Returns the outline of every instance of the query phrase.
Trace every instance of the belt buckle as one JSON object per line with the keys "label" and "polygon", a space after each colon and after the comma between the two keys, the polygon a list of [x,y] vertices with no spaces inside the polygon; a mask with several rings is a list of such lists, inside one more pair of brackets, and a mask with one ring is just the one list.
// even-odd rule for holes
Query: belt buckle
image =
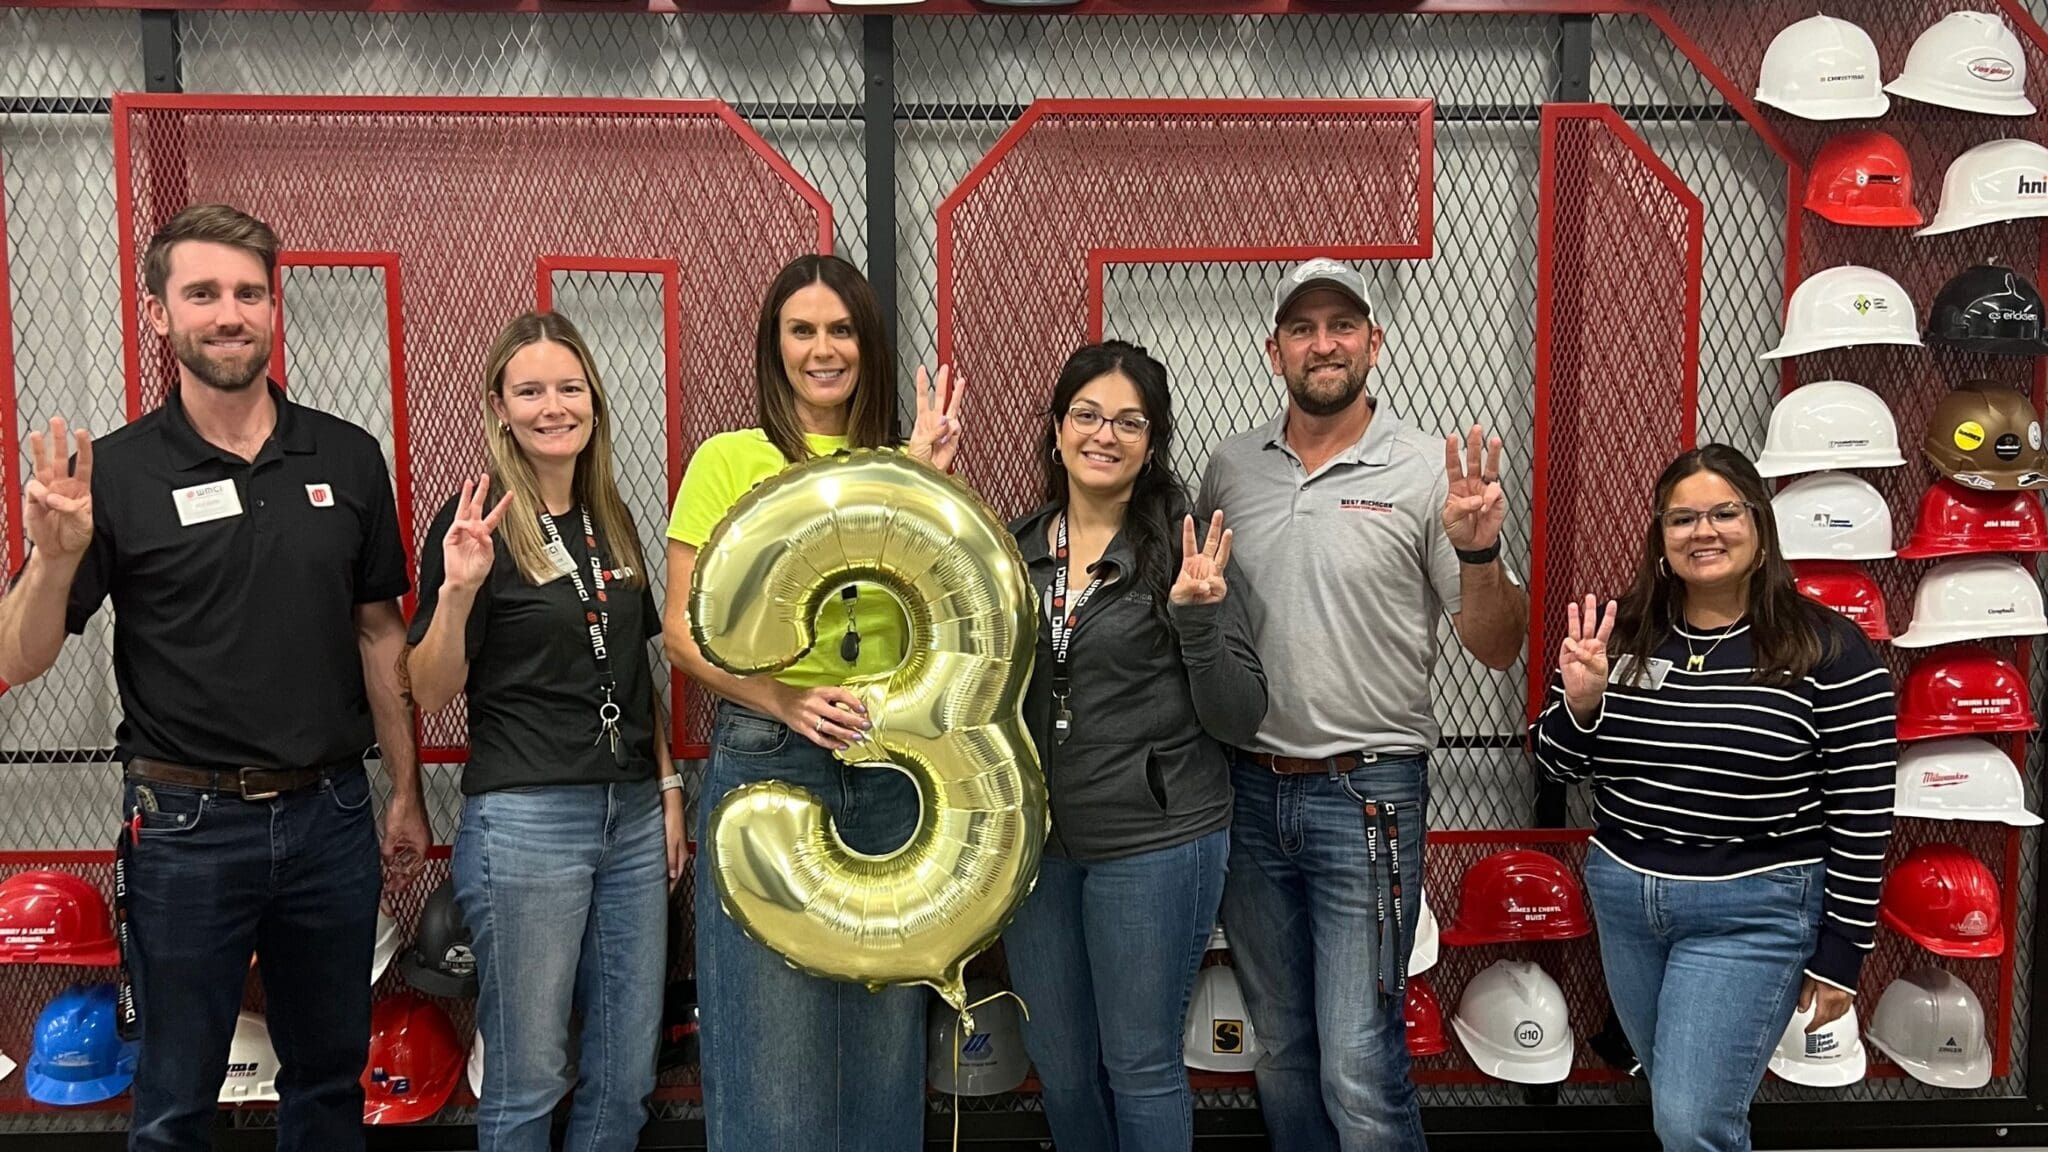
{"label": "belt buckle", "polygon": [[275,798],[281,795],[281,791],[274,789],[268,791],[254,792],[249,791],[249,774],[264,769],[244,766],[237,770],[237,778],[240,798],[246,801],[261,801]]}

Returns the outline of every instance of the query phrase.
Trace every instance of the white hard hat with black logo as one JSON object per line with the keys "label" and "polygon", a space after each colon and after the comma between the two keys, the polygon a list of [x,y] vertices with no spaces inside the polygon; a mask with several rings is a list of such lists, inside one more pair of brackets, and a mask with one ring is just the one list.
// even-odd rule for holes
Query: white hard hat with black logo
{"label": "white hard hat with black logo", "polygon": [[1481,1071],[1500,1079],[1525,1084],[1555,1083],[1568,1078],[1576,1048],[1563,992],[1549,974],[1532,961],[1502,959],[1477,974],[1465,988],[1452,1023],[1468,1054]]}

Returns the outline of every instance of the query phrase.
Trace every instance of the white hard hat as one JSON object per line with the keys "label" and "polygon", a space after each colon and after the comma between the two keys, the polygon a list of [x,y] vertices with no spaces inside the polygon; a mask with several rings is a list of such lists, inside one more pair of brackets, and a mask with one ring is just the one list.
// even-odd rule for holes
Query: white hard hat
{"label": "white hard hat", "polygon": [[1906,290],[1887,274],[1861,265],[1839,265],[1815,273],[1798,284],[1786,308],[1783,332],[1779,345],[1759,357],[1770,361],[1832,348],[1866,345],[1921,345],[1914,303]]}
{"label": "white hard hat", "polygon": [[1517,1083],[1538,1084],[1564,1081],[1572,1068],[1575,1045],[1562,989],[1536,962],[1502,959],[1485,968],[1467,984],[1453,1019],[1453,1027],[1475,1064],[1488,1075]]}
{"label": "white hard hat", "polygon": [[[1004,995],[971,1009],[972,1031],[958,1041],[956,1077],[955,1048],[960,1014],[942,1002],[934,1001],[928,1028],[928,1080],[936,1090],[962,1096],[988,1096],[1014,1091],[1024,1082],[1029,1071],[1015,999]],[[968,985],[969,1002],[981,1001],[1001,990],[992,982],[977,980]]]}
{"label": "white hard hat", "polygon": [[472,1095],[480,1102],[482,1098],[485,1054],[483,1032],[479,1023],[474,1035],[466,1066],[466,1076]]}
{"label": "white hard hat", "polygon": [[1860,1038],[1856,1010],[1852,1004],[1844,1015],[1810,1033],[1805,1030],[1813,1015],[1812,1008],[1796,1009],[1769,1061],[1769,1070],[1786,1081],[1812,1087],[1841,1087],[1863,1080],[1867,1070],[1867,1053]]}
{"label": "white hard hat", "polygon": [[1234,970],[1226,965],[1211,965],[1200,970],[1184,1030],[1184,1061],[1188,1067],[1214,1072],[1250,1072],[1256,1064],[1258,1053],[1256,1037]]}
{"label": "white hard hat", "polygon": [[1996,14],[1974,11],[1954,11],[1920,34],[1912,46],[1899,76],[1883,87],[1885,91],[1914,101],[1988,115],[2025,116],[2037,110],[2026,94],[2026,59],[2018,39]]}
{"label": "white hard hat", "polygon": [[2048,633],[2048,614],[2044,614],[2043,596],[2040,586],[2021,564],[2005,556],[1973,555],[1942,561],[1925,574],[1918,585],[1910,626],[1892,640],[1899,647],[1922,648],[1956,641]]}
{"label": "white hard hat", "polygon": [[1810,120],[1836,120],[1878,117],[1886,112],[1889,101],[1882,88],[1877,47],[1867,33],[1851,22],[1818,14],[1790,25],[1777,34],[1763,56],[1755,98],[1759,102]]}
{"label": "white hard hat", "polygon": [[1425,897],[1420,902],[1417,930],[1410,954],[1407,971],[1410,977],[1427,971],[1437,963],[1439,956],[1439,925]]}
{"label": "white hard hat", "polygon": [[226,1073],[218,1097],[219,1103],[277,1102],[280,1098],[275,1084],[280,1066],[264,1016],[244,1010],[238,1016],[230,1051]]}
{"label": "white hard hat", "polygon": [[1771,411],[1764,450],[1754,463],[1760,476],[1772,477],[1837,468],[1871,468],[1899,466],[1905,464],[1892,411],[1876,393],[1854,382],[1826,380],[1807,384],[1781,397]]}
{"label": "white hard hat", "polygon": [[403,945],[399,923],[380,901],[377,913],[375,942],[374,940],[370,982],[372,986],[378,983]]}
{"label": "white hard hat", "polygon": [[5,1080],[18,1066],[15,1061],[4,1052],[0,1052],[0,1080]]}
{"label": "white hard hat", "polygon": [[1777,524],[1780,554],[1786,560],[1818,559],[1861,560],[1893,557],[1891,510],[1880,493],[1868,482],[1843,472],[1822,472],[1793,481],[1771,499]]}
{"label": "white hard hat", "polygon": [[1999,139],[1980,144],[1955,157],[1945,172],[1938,210],[1927,226],[1916,231],[1915,236],[1943,234],[1997,222],[2048,216],[2048,149],[2029,139]]}
{"label": "white hard hat", "polygon": [[1973,1089],[1989,1082],[1992,1061],[1981,1003],[1966,983],[1947,971],[1930,967],[1907,971],[1884,990],[1873,1015],[1868,1038],[1882,1052],[1917,1080],[1943,1088]]}
{"label": "white hard hat", "polygon": [[1894,815],[1927,819],[1999,822],[2017,826],[2041,826],[2042,818],[2026,809],[2021,774],[2009,756],[1991,742],[1977,737],[1957,736],[1902,744],[1897,759]]}

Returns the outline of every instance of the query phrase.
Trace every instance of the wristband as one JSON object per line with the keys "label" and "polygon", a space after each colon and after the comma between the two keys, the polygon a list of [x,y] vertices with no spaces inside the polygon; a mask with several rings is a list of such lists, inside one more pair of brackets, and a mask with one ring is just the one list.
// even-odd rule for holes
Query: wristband
{"label": "wristband", "polygon": [[1486,548],[1471,550],[1453,547],[1457,557],[1461,563],[1469,565],[1481,565],[1493,563],[1500,555],[1500,544],[1498,539]]}
{"label": "wristband", "polygon": [[680,791],[684,785],[680,773],[670,773],[659,777],[659,790],[665,793],[671,791]]}

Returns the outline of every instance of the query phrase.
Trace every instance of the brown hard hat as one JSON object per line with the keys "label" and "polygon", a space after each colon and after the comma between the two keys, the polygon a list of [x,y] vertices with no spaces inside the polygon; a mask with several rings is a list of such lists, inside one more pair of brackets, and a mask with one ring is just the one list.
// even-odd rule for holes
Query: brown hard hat
{"label": "brown hard hat", "polygon": [[1981,380],[1957,389],[1941,398],[1925,430],[1922,445],[1925,455],[1944,475],[1971,489],[2004,491],[2048,487],[2048,453],[2044,453],[2041,417],[2027,397],[2012,388]]}

